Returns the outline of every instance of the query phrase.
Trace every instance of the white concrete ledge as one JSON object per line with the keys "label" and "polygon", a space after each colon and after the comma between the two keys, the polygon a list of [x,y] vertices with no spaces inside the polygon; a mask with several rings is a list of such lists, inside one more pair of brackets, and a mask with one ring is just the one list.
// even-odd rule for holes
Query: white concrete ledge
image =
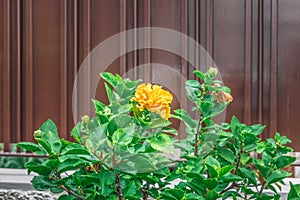
{"label": "white concrete ledge", "polygon": [[25,191],[28,190],[33,190],[35,189],[31,186],[31,182],[30,182],[32,179],[36,174],[32,173],[29,175],[27,174],[27,170],[21,169],[8,169],[0,168],[0,189],[4,189],[21,190]]}
{"label": "white concrete ledge", "polygon": [[[35,189],[31,186],[31,182],[32,178],[36,175],[35,173],[31,173],[30,175],[27,174],[27,170],[23,169],[6,169],[0,168],[0,189],[7,190],[19,190],[24,191],[33,190]],[[290,181],[294,184],[300,184],[300,178],[288,178],[283,181],[287,184],[286,185],[282,185],[282,192],[281,190],[282,198],[280,199],[286,199],[288,193],[290,189],[289,184]]]}

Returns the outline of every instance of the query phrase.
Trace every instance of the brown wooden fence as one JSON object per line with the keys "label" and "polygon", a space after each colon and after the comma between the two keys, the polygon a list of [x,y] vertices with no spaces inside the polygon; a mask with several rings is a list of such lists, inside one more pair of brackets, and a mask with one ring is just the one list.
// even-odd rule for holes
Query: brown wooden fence
{"label": "brown wooden fence", "polygon": [[[300,109],[298,88],[300,81],[300,0],[294,0],[142,0],[0,0],[0,142],[4,143],[4,151],[11,151],[8,144],[20,141],[31,141],[33,130],[37,129],[43,121],[49,118],[53,119],[57,124],[62,137],[69,138],[69,132],[73,125],[71,106],[72,90],[75,76],[79,66],[85,57],[95,46],[109,37],[122,31],[138,27],[150,26],[170,28],[187,34],[201,43],[213,57],[221,72],[225,83],[232,88],[234,100],[227,114],[227,120],[234,114],[241,118],[246,123],[262,123],[268,125],[263,137],[273,136],[275,129],[293,139],[293,147],[300,150],[298,135],[300,131],[299,117]],[[146,49],[129,53],[117,60],[109,67],[109,71],[123,73],[129,70],[129,66],[134,66],[149,62],[162,63],[182,71],[189,77],[192,70],[191,66],[179,57],[168,52]],[[97,96],[101,99],[103,91],[100,87]]]}

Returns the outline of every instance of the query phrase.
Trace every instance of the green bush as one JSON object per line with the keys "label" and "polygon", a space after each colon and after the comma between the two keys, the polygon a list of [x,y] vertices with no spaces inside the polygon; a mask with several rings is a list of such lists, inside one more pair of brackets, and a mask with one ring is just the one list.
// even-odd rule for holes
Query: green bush
{"label": "green bush", "polygon": [[[287,155],[294,150],[286,145],[292,141],[278,133],[272,138],[262,141],[259,135],[264,131],[264,126],[259,124],[251,125],[243,124],[234,116],[229,123],[217,124],[213,119],[225,110],[232,100],[230,89],[214,78],[218,72],[214,67],[205,73],[195,70],[195,75],[201,80],[188,80],[185,85],[188,98],[195,105],[192,109],[198,117],[192,118],[188,112],[182,109],[174,110],[174,114],[170,114],[170,103],[172,99],[172,95],[158,86],[147,84],[138,85],[139,81],[133,81],[108,73],[102,73],[101,76],[106,82],[105,86],[109,102],[108,106],[96,100],[94,102],[97,118],[90,119],[86,115],[74,128],[71,133],[77,142],[72,142],[59,138],[55,124],[50,120],[46,121],[33,135],[37,143],[23,142],[17,145],[22,148],[48,157],[41,165],[31,161],[25,165],[29,172],[33,171],[39,174],[32,181],[33,186],[39,190],[49,189],[54,193],[68,192],[58,199],[146,199],[150,198],[174,200],[179,199],[204,199],[209,200],[233,198],[250,199],[279,199],[280,186],[285,178],[291,176],[283,169],[295,161],[294,157]],[[184,121],[187,135],[186,139],[178,140],[173,137],[178,131],[170,127],[169,117]],[[299,186],[292,185],[288,199],[299,199]],[[165,154],[174,154],[175,149],[180,149],[180,158],[174,160]],[[266,193],[265,189],[270,189],[274,193]],[[256,157],[250,156],[256,153]]]}

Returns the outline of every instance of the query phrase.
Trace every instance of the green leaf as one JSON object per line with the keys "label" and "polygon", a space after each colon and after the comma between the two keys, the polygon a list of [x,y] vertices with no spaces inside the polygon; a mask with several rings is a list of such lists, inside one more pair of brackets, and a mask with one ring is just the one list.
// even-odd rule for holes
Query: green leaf
{"label": "green leaf", "polygon": [[127,146],[132,141],[133,137],[133,135],[131,134],[125,133],[122,129],[118,129],[113,133],[112,140],[115,145],[117,145],[115,144],[122,146]]}
{"label": "green leaf", "polygon": [[108,99],[110,103],[116,102],[118,100],[116,96],[117,94],[116,95],[108,84],[104,83],[105,85],[105,87]]}
{"label": "green leaf", "polygon": [[131,197],[135,197],[134,196],[137,192],[139,189],[136,185],[135,182],[134,183],[133,181],[129,183],[127,187],[122,190],[123,193],[125,198]]}
{"label": "green leaf", "polygon": [[209,190],[206,195],[206,198],[204,199],[209,200],[216,200],[219,196],[217,192],[213,190]]}
{"label": "green leaf", "polygon": [[89,151],[83,146],[79,144],[75,143],[74,143],[70,145],[69,145],[62,150],[61,155],[65,155],[74,154],[79,155],[77,154],[84,155],[90,155]]}
{"label": "green leaf", "polygon": [[237,133],[237,125],[241,124],[240,123],[240,122],[236,116],[233,116],[230,123],[231,129],[232,132]]}
{"label": "green leaf", "polygon": [[219,148],[218,149],[219,154],[218,155],[223,158],[227,161],[231,163],[233,163],[235,160],[235,155],[232,150],[231,150],[227,148],[221,148],[223,147]]}
{"label": "green leaf", "polygon": [[50,155],[52,153],[52,149],[51,146],[48,141],[43,139],[37,138],[36,137],[36,142],[37,140],[38,144],[42,146],[46,152]]}
{"label": "green leaf", "polygon": [[184,192],[183,190],[178,188],[173,188],[175,189],[167,189],[161,193],[161,197],[163,197],[159,199],[170,200],[178,200],[183,198],[184,196]]}
{"label": "green leaf", "polygon": [[278,158],[275,163],[278,169],[280,169],[286,167],[290,165],[296,161],[296,157],[288,156],[282,156]]}
{"label": "green leaf", "polygon": [[300,184],[296,184],[294,185],[291,181],[290,183],[290,190],[288,194],[288,200],[295,199],[295,200],[299,200],[300,198]]}
{"label": "green leaf", "polygon": [[201,84],[196,80],[187,80],[185,84],[185,85],[189,87],[198,88],[198,90],[201,86]]}
{"label": "green leaf", "polygon": [[29,169],[28,170],[28,174],[29,173],[32,171],[38,173],[39,175],[48,176],[52,171],[52,169],[48,166],[38,165],[37,163],[33,162],[28,162],[25,164],[25,168]]}
{"label": "green leaf", "polygon": [[193,87],[187,86],[185,87],[186,91],[186,94],[189,100],[193,102],[196,102],[197,100],[201,95],[201,91],[198,89]]}
{"label": "green leaf", "polygon": [[16,145],[19,147],[23,149],[28,150],[35,153],[40,153],[41,151],[40,147],[36,144],[31,142],[20,142]]}
{"label": "green leaf", "polygon": [[60,174],[67,171],[72,170],[78,169],[80,167],[88,164],[88,162],[86,161],[84,161],[80,159],[69,159],[59,164],[57,173]]}
{"label": "green leaf", "polygon": [[269,185],[273,183],[275,183],[279,181],[283,180],[283,179],[288,177],[291,176],[291,173],[289,173],[285,171],[277,170],[279,171],[275,171],[270,174],[267,178],[267,182]]}
{"label": "green leaf", "polygon": [[177,129],[175,129],[171,127],[163,127],[163,130],[162,128],[161,132],[173,135],[176,135],[174,136],[178,135],[178,133]]}
{"label": "green leaf", "polygon": [[211,156],[207,156],[206,160],[205,161],[207,165],[214,166],[218,168],[218,169],[221,168],[220,165],[219,161]]}
{"label": "green leaf", "polygon": [[58,199],[59,200],[73,200],[77,198],[72,195],[68,195],[64,194],[65,195],[61,195]]}
{"label": "green leaf", "polygon": [[227,166],[223,166],[218,172],[220,178],[221,177],[231,172],[235,167],[236,166],[230,165],[225,165]]}
{"label": "green leaf", "polygon": [[31,181],[32,184],[34,188],[40,191],[43,191],[49,189],[51,187],[57,186],[51,181],[51,180],[44,176],[35,176]]}
{"label": "green leaf", "polygon": [[52,159],[50,158],[46,160],[41,164],[44,166],[46,166],[50,167],[52,171],[56,169],[59,164],[59,160],[57,159]]}
{"label": "green leaf", "polygon": [[255,135],[260,135],[263,131],[265,128],[265,126],[260,124],[256,124],[249,127],[252,129],[252,133]]}
{"label": "green leaf", "polygon": [[216,168],[210,165],[206,165],[209,175],[211,178],[215,178],[218,177],[218,171],[215,169]]}
{"label": "green leaf", "polygon": [[194,73],[198,78],[200,78],[203,82],[205,78],[204,73],[198,70],[194,70],[193,74]]}
{"label": "green leaf", "polygon": [[204,178],[203,183],[206,187],[207,188],[210,190],[211,190],[217,187],[218,185],[218,180],[217,182],[216,178],[208,178],[210,179],[205,179]]}
{"label": "green leaf", "polygon": [[189,113],[183,109],[176,109],[178,110],[174,110],[174,113],[177,115],[171,115],[175,118],[180,119],[184,121],[186,125],[192,128],[195,128],[197,125],[197,121],[192,119]]}
{"label": "green leaf", "polygon": [[58,187],[50,187],[50,191],[55,194],[62,193],[64,190],[62,188]]}
{"label": "green leaf", "polygon": [[255,159],[253,160],[256,167],[264,178],[266,179],[270,174],[271,172],[271,168],[268,166],[264,166],[264,164],[262,160],[258,159]]}
{"label": "green leaf", "polygon": [[40,130],[44,133],[52,132],[53,133],[58,134],[56,125],[55,124],[51,119],[49,119],[43,123],[39,129]]}
{"label": "green leaf", "polygon": [[255,186],[257,186],[257,183],[254,172],[249,169],[245,168],[242,168],[242,167],[238,169],[241,171],[243,177],[244,175],[249,181],[249,183],[251,183]]}
{"label": "green leaf", "polygon": [[224,175],[221,179],[223,182],[227,183],[231,182],[235,182],[243,180],[243,178],[237,175],[233,174],[226,174],[228,175]]}
{"label": "green leaf", "polygon": [[108,72],[103,72],[101,73],[100,74],[101,78],[102,78],[112,86],[115,87],[117,84],[116,75],[115,77],[112,73]]}
{"label": "green leaf", "polygon": [[173,140],[171,136],[161,133],[160,133],[155,136],[155,137],[148,140],[152,148],[159,151],[166,153],[174,153],[174,149]]}

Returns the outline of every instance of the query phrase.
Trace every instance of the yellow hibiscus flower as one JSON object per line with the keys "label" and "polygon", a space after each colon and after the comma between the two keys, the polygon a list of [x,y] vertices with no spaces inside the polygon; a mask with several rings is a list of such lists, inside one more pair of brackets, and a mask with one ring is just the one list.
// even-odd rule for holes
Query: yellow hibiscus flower
{"label": "yellow hibiscus flower", "polygon": [[142,84],[138,86],[136,90],[135,95],[130,101],[134,101],[138,103],[137,107],[142,111],[146,109],[151,112],[153,112],[159,115],[164,119],[168,119],[170,115],[170,105],[173,99],[173,97],[171,93],[161,88],[163,87],[158,85],[153,85],[149,83],[147,84]]}

